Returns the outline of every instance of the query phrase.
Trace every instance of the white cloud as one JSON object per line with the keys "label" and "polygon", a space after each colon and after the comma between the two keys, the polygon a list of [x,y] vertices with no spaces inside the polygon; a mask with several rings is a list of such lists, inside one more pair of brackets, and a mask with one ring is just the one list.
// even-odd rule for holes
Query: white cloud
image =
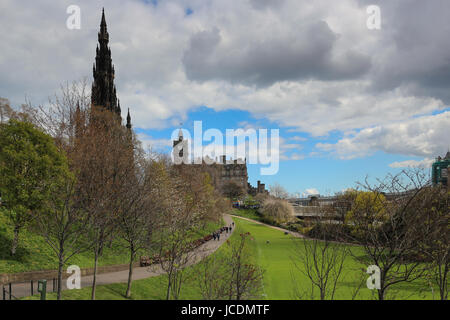
{"label": "white cloud", "polygon": [[450,110],[440,114],[420,117],[401,122],[396,122],[382,126],[378,126],[364,129],[356,133],[351,134],[341,139],[336,144],[324,143],[315,144],[317,148],[334,154],[341,159],[349,159],[357,157],[363,157],[371,154],[376,151],[382,151],[392,154],[400,154],[414,156],[432,157],[441,153],[448,148],[450,133]]}
{"label": "white cloud", "polygon": [[434,161],[434,159],[426,158],[422,160],[409,160],[398,162],[396,162],[389,164],[389,167],[394,168],[430,168],[432,164]]}
{"label": "white cloud", "polygon": [[304,196],[315,195],[320,194],[320,192],[315,188],[309,188],[308,190],[307,188],[303,194]]}
{"label": "white cloud", "polygon": [[[17,104],[24,102],[25,95],[34,103],[45,103],[48,97],[58,90],[60,83],[91,76],[102,6],[105,6],[113,61],[115,65],[117,90],[124,112],[130,107],[134,127],[148,129],[173,126],[186,119],[188,110],[204,105],[216,110],[239,109],[315,137],[326,137],[332,132],[348,133],[336,144],[323,143],[316,146],[322,150],[335,153],[340,158],[365,156],[379,150],[391,153],[432,157],[448,147],[448,116],[423,116],[442,109],[450,100],[450,66],[450,43],[446,13],[450,8],[450,2],[409,0],[397,1],[379,0],[384,19],[382,32],[372,32],[366,28],[367,13],[363,4],[354,0],[328,1],[286,0],[212,1],[196,0],[158,1],[157,7],[139,0],[77,1],[82,13],[82,30],[66,29],[66,9],[74,1],[28,0],[2,0],[0,7],[0,40],[2,47],[0,54],[0,95]],[[188,16],[184,13],[188,7],[194,12]]]}
{"label": "white cloud", "polygon": [[168,139],[156,139],[144,133],[140,133],[137,135],[142,144],[142,147],[146,150],[150,150],[148,149],[155,150],[161,150],[166,149],[170,147],[172,147],[172,141]]}

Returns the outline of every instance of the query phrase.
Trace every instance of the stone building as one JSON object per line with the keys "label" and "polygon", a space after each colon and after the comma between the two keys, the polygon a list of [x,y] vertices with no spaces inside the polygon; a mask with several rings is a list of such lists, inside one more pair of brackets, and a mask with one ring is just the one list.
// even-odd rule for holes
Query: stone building
{"label": "stone building", "polygon": [[249,183],[248,184],[248,194],[255,196],[258,194],[266,194],[270,193],[266,190],[265,186],[266,185],[259,180],[257,181],[257,185],[258,186],[254,187]]}
{"label": "stone building", "polygon": [[[218,190],[222,190],[226,184],[232,182],[243,188],[244,192],[247,193],[249,189],[247,167],[246,159],[227,160],[225,156],[221,156],[219,161],[216,161],[212,164],[208,164],[202,161],[202,164],[196,164],[189,160],[188,147],[188,141],[184,140],[181,128],[178,135],[178,139],[173,141],[173,147],[174,161],[176,165],[185,165],[202,166],[205,172],[209,173],[213,184]],[[175,155],[179,155],[176,158]]]}

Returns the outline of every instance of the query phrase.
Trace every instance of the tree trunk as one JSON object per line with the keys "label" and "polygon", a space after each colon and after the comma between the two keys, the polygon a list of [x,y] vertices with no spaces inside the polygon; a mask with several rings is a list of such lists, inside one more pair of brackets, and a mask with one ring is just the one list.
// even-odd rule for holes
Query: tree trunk
{"label": "tree trunk", "polygon": [[378,296],[380,301],[384,300],[385,296],[385,289],[381,288],[383,289],[378,290]]}
{"label": "tree trunk", "polygon": [[14,228],[14,236],[11,249],[11,256],[14,256],[16,253],[17,245],[18,247],[19,235],[20,227],[16,226]]}
{"label": "tree trunk", "polygon": [[94,266],[93,279],[91,295],[91,300],[95,300],[96,286],[96,278],[97,272],[98,258],[99,254],[98,253],[98,247],[96,247],[95,250]]}
{"label": "tree trunk", "polygon": [[62,256],[59,257],[58,272],[58,276],[57,293],[57,300],[61,300],[62,285],[62,281],[63,265],[64,265],[63,258]]}
{"label": "tree trunk", "polygon": [[127,298],[130,298],[131,294],[131,290],[133,271],[133,264],[135,257],[135,251],[133,246],[131,246],[130,253],[129,273],[128,280],[126,295]]}
{"label": "tree trunk", "polygon": [[171,272],[169,273],[168,274],[168,284],[166,296],[166,300],[170,300],[171,283],[171,279],[172,277]]}

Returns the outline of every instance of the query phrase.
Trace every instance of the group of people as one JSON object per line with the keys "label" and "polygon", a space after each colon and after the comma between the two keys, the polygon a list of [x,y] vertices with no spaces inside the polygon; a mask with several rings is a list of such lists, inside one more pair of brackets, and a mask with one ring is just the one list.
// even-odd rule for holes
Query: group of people
{"label": "group of people", "polygon": [[213,234],[212,235],[214,240],[220,240],[220,236],[223,232],[227,233],[227,234],[232,232],[232,228],[234,227],[234,222],[232,222],[229,226],[225,226],[221,228],[217,231],[213,232]]}

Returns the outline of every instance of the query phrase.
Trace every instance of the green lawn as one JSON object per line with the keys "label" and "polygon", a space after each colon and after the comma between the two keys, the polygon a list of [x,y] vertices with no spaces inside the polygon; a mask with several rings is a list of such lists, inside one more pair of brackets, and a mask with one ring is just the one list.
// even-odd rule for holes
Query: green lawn
{"label": "green lawn", "polygon": [[[274,229],[237,218],[234,218],[236,229],[231,238],[234,242],[241,232],[250,232],[253,239],[251,243],[252,250],[255,254],[254,261],[265,269],[264,280],[264,298],[269,299],[293,299],[294,287],[295,288],[291,273],[294,271],[291,258],[294,245],[292,237]],[[366,279],[368,275],[364,274],[363,267],[349,257],[346,262],[345,269],[345,276],[338,285],[335,299],[351,299],[353,291],[358,283],[358,279]],[[165,284],[167,280],[166,275],[133,282],[132,299],[165,299]],[[395,299],[432,299],[431,292],[424,283],[417,281],[410,284],[405,284],[394,287]],[[123,295],[126,288],[126,284],[112,284],[114,285],[99,286],[97,292],[97,299],[124,299]],[[196,287],[195,276],[198,265],[188,268],[189,277],[182,290],[182,299],[202,299]],[[89,299],[90,288],[63,292],[63,299]],[[309,282],[303,274],[295,270],[295,277],[301,288],[309,288]],[[357,297],[359,299],[372,299],[374,291],[367,289],[364,284]],[[222,246],[214,254],[219,255],[223,253],[227,246]],[[361,250],[357,247],[351,247],[359,254],[363,254]],[[54,294],[48,294],[49,299],[54,298]]]}
{"label": "green lawn", "polygon": [[[257,254],[257,260],[260,266],[266,270],[264,278],[264,293],[267,299],[293,299],[295,290],[294,282],[298,283],[297,288],[304,289],[310,288],[309,281],[302,273],[293,268],[292,258],[295,246],[292,237],[284,234],[285,233],[265,226],[240,219],[235,219],[243,229],[250,232],[256,240],[254,244]],[[361,265],[349,256],[345,263],[344,275],[341,282],[338,284],[335,299],[351,299],[354,291],[360,282],[360,279],[367,279],[368,275],[365,274]],[[427,290],[427,286],[423,283],[417,281],[410,284],[402,284],[394,287],[393,292],[397,299],[432,299],[431,290]],[[364,283],[356,299],[372,299],[373,291],[366,288]],[[364,254],[359,247],[351,246],[357,256]],[[293,273],[296,281],[293,281]]]}
{"label": "green lawn", "polygon": [[233,209],[232,214],[243,217],[251,219],[258,221],[262,221],[262,219],[261,215],[258,214],[255,209],[235,209],[237,208]]}

